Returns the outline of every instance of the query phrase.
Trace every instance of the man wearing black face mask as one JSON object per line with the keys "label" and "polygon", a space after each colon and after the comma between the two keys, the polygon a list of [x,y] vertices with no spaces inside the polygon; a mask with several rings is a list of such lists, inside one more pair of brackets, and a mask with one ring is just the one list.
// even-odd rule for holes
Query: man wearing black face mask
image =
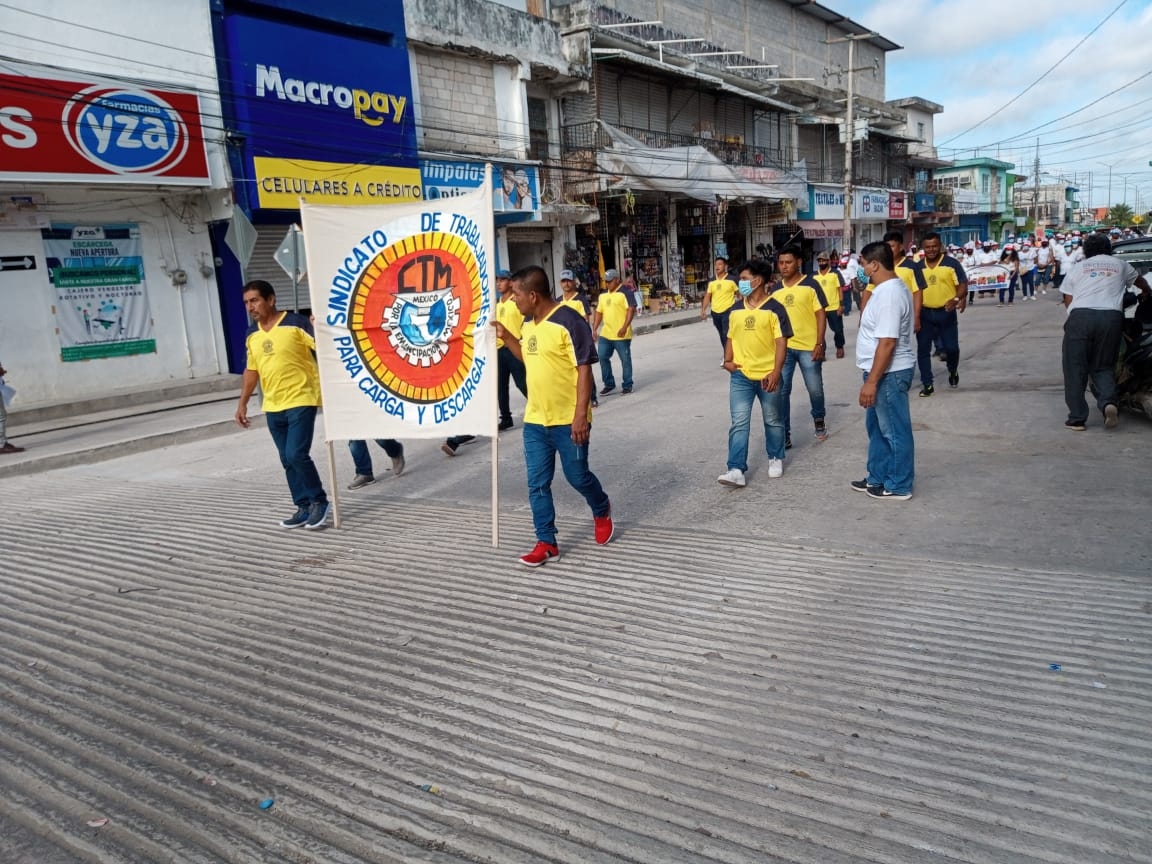
{"label": "man wearing black face mask", "polygon": [[784,306],[767,295],[772,270],[763,261],[753,261],[743,265],[737,290],[742,298],[730,310],[728,336],[725,343],[725,368],[730,374],[730,407],[731,421],[726,472],[717,479],[720,484],[741,489],[746,485],[747,457],[752,406],[756,400],[760,401],[765,432],[765,443],[769,464],[768,477],[775,478],[782,476],[785,447],[785,433],[780,402],[780,380],[789,338],[793,332]]}

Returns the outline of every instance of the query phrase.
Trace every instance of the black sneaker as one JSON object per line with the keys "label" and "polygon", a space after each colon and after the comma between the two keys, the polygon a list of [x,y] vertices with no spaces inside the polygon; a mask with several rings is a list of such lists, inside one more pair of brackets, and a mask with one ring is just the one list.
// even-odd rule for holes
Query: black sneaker
{"label": "black sneaker", "polygon": [[950,387],[954,388],[958,387],[959,382],[959,378],[958,373],[954,372],[949,374],[948,381]]}
{"label": "black sneaker", "polygon": [[792,449],[793,445],[792,440],[790,434],[786,436],[785,443],[785,449]]}
{"label": "black sneaker", "polygon": [[923,386],[919,393],[919,397],[923,398],[930,397],[934,394],[934,386],[930,384]]}
{"label": "black sneaker", "polygon": [[509,429],[513,428],[514,424],[511,418],[507,418],[500,421],[498,427],[498,431],[505,431]]}
{"label": "black sneaker", "polygon": [[853,490],[863,492],[871,492],[874,490],[883,490],[882,484],[869,484],[866,478],[861,480],[851,481],[850,485]]}
{"label": "black sneaker", "polygon": [[309,509],[304,528],[313,530],[325,528],[327,522],[330,509],[329,502],[318,502],[312,504]]}
{"label": "black sneaker", "polygon": [[1075,431],[1085,431],[1086,429],[1085,421],[1068,419],[1064,424],[1065,428]]}
{"label": "black sneaker", "polygon": [[615,385],[610,386],[604,386],[600,391],[599,395],[602,396],[609,394],[615,390]]}
{"label": "black sneaker", "polygon": [[308,521],[309,513],[309,508],[299,507],[294,515],[283,520],[279,523],[280,527],[288,529],[297,528],[302,526]]}
{"label": "black sneaker", "polygon": [[887,500],[898,500],[902,501],[911,499],[912,492],[902,493],[895,493],[882,487],[869,487],[866,491],[869,497]]}
{"label": "black sneaker", "polygon": [[633,388],[631,387],[623,387],[621,391],[624,396],[633,392]]}

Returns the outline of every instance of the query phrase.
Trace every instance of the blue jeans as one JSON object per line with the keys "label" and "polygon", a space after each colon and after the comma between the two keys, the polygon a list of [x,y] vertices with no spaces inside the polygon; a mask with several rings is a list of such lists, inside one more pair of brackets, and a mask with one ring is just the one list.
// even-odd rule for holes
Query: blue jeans
{"label": "blue jeans", "polygon": [[511,421],[509,378],[513,381],[522,395],[527,396],[526,383],[526,369],[522,360],[517,358],[507,346],[501,346],[498,350],[498,407],[501,420]]}
{"label": "blue jeans", "polygon": [[822,377],[822,363],[814,360],[811,351],[802,351],[789,348],[786,352],[780,385],[781,413],[786,436],[790,436],[790,399],[793,377],[797,364],[799,364],[811,404],[811,415],[814,420],[823,420],[825,416],[825,401]]}
{"label": "blue jeans", "polygon": [[850,288],[846,288],[842,293],[842,314],[847,315],[851,312],[853,295]]}
{"label": "blue jeans", "polygon": [[726,348],[726,341],[728,336],[731,307],[721,313],[711,311],[711,316],[713,323],[719,334],[722,350]]}
{"label": "blue jeans", "polygon": [[564,476],[572,487],[584,497],[595,517],[607,516],[610,511],[609,499],[596,476],[589,470],[589,444],[578,446],[571,439],[572,425],[554,426],[526,423],[523,430],[523,440],[530,503],[536,537],[541,542],[556,544],[555,511],[551,489],[557,454],[559,456]]}
{"label": "blue jeans", "polygon": [[[375,476],[367,442],[363,440],[350,440],[348,444],[355,467],[355,474],[369,477]],[[384,449],[388,457],[395,458],[403,454],[403,447],[401,443],[393,439],[375,439],[377,444]]]}
{"label": "blue jeans", "polygon": [[267,425],[278,451],[292,497],[297,507],[306,508],[315,503],[326,503],[327,497],[317,470],[310,454],[317,408],[313,406],[303,406],[282,411],[265,413]]}
{"label": "blue jeans", "polygon": [[916,335],[918,360],[921,382],[926,387],[934,384],[934,375],[932,367],[932,355],[934,346],[945,352],[947,369],[950,374],[957,373],[960,350],[958,340],[958,320],[956,311],[949,312],[943,308],[923,307],[921,311],[921,327]]}
{"label": "blue jeans", "polygon": [[[912,383],[914,369],[908,369],[887,373],[880,379],[874,406],[866,409],[866,427],[869,438],[867,465],[867,482],[871,485],[881,485],[888,491],[899,494],[910,493],[913,487],[914,475],[914,445],[908,393]],[[863,373],[865,381],[869,374]]]}
{"label": "blue jeans", "polygon": [[631,389],[633,385],[632,363],[631,356],[631,340],[608,339],[600,335],[598,339],[598,354],[604,387],[615,388],[615,380],[611,362],[611,358],[614,352],[619,354],[622,366],[622,385],[624,389]]}
{"label": "blue jeans", "polygon": [[1018,276],[1014,274],[1010,276],[1009,285],[1007,289],[1003,288],[999,289],[999,302],[1004,303],[1005,291],[1008,291],[1008,303],[1014,303],[1014,299],[1015,295]]}
{"label": "blue jeans", "polygon": [[766,452],[769,459],[783,459],[785,455],[785,430],[780,414],[781,396],[779,388],[774,392],[765,391],[760,381],[750,379],[741,372],[737,371],[730,374],[730,409],[731,423],[728,439],[727,469],[740,469],[743,473],[748,470],[747,459],[750,431],[750,418],[753,405],[756,400],[760,402],[765,433]]}
{"label": "blue jeans", "polygon": [[1034,296],[1035,292],[1034,282],[1035,272],[1032,268],[1021,273],[1021,293],[1023,298],[1030,296]]}

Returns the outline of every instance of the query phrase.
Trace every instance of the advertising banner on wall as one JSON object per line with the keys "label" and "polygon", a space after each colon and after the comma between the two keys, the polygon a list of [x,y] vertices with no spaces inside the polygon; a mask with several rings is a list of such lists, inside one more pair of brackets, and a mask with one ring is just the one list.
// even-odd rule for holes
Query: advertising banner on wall
{"label": "advertising banner on wall", "polygon": [[[0,180],[168,185],[209,185],[209,173],[197,94],[175,89],[138,86],[70,73],[66,79],[40,67],[6,64],[0,78]],[[6,74],[9,68],[23,74]]]}
{"label": "advertising banner on wall", "polygon": [[889,194],[887,190],[860,189],[854,191],[854,218],[863,221],[870,221],[887,220],[889,216]]}
{"label": "advertising banner on wall", "polygon": [[434,438],[455,434],[496,434],[494,306],[495,302],[494,230],[490,187],[482,183],[475,191],[435,201],[373,208],[302,205],[301,214],[310,271],[311,302],[316,315],[316,338],[327,440],[382,438]]}
{"label": "advertising banner on wall", "polygon": [[891,220],[903,220],[907,218],[906,205],[906,194],[902,192],[889,192],[888,218]]}
{"label": "advertising banner on wall", "polygon": [[100,226],[56,225],[42,231],[49,280],[55,289],[55,302],[62,361],[69,362],[156,352],[156,345],[144,278],[143,252],[138,224]]}
{"label": "advertising banner on wall", "polygon": [[[220,63],[222,86],[242,139],[246,171],[242,190],[252,208],[296,209],[299,202],[345,205],[368,205],[421,200],[421,193],[407,47],[367,37],[362,38],[232,12],[223,18],[224,54]],[[396,3],[395,33],[404,33],[403,8]]]}
{"label": "advertising banner on wall", "polygon": [[812,185],[810,189],[808,209],[800,211],[797,215],[797,219],[808,220],[830,220],[843,219],[844,214],[845,192],[840,187]]}
{"label": "advertising banner on wall", "polygon": [[[493,168],[493,192],[492,205],[494,213],[528,213],[539,219],[539,190],[538,171],[537,166],[509,164],[495,164]],[[428,200],[456,197],[480,188],[484,184],[485,162],[462,162],[442,160],[421,160],[420,167],[424,198]]]}

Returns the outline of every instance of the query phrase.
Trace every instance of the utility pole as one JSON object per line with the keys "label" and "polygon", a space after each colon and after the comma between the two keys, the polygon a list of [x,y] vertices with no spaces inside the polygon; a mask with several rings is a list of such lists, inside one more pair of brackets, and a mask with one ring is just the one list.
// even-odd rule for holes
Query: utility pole
{"label": "utility pole", "polygon": [[843,244],[846,249],[855,249],[852,232],[853,188],[852,184],[853,168],[853,153],[855,136],[854,103],[854,72],[872,69],[875,75],[876,66],[864,67],[858,70],[854,67],[855,57],[855,44],[857,40],[870,39],[880,34],[873,32],[854,34],[831,40],[827,40],[824,44],[848,43],[848,57],[846,97],[846,115],[844,132],[845,156],[843,228]]}
{"label": "utility pole", "polygon": [[1033,191],[1032,214],[1034,225],[1035,236],[1040,237],[1044,236],[1039,231],[1039,212],[1038,208],[1040,160],[1039,155],[1039,140],[1037,137],[1037,144],[1033,170]]}

